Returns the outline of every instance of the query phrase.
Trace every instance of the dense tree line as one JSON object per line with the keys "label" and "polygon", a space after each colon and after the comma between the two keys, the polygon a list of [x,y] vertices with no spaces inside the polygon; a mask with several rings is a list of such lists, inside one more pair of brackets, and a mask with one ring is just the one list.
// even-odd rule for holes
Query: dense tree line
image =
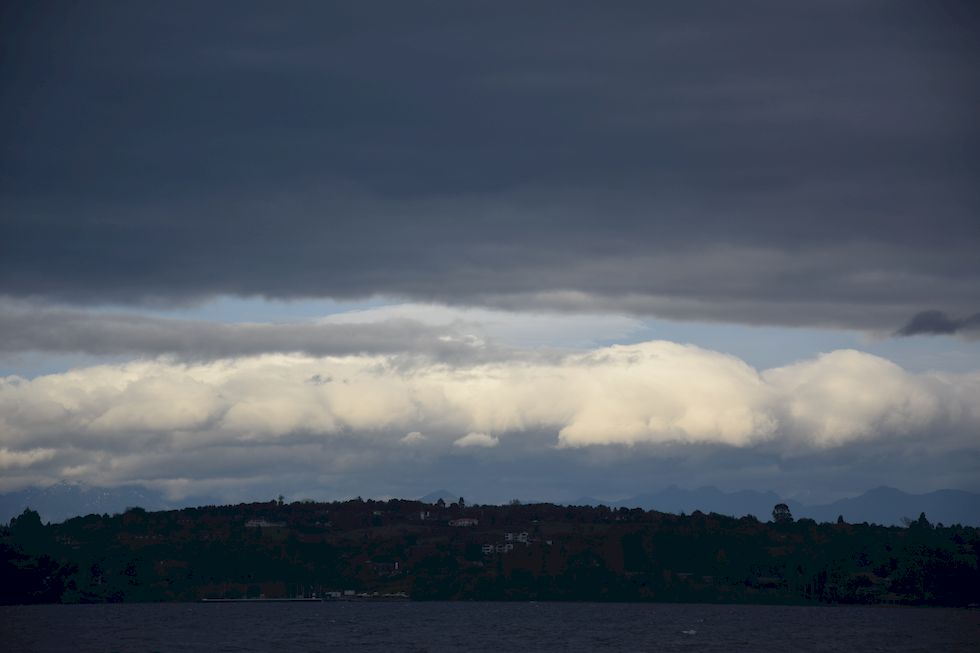
{"label": "dense tree line", "polygon": [[487,506],[399,501],[300,502],[289,504],[281,501],[156,512],[133,508],[120,515],[91,515],[45,526],[35,512],[27,510],[0,531],[0,600],[4,603],[157,601],[195,600],[207,597],[278,597],[343,592],[388,594],[403,593],[415,599],[571,600],[876,603],[886,602],[959,606],[980,602],[980,530],[971,527],[932,525],[924,515],[902,527],[795,520],[778,506],[772,522],[702,513],[680,516],[651,511],[542,504]]}

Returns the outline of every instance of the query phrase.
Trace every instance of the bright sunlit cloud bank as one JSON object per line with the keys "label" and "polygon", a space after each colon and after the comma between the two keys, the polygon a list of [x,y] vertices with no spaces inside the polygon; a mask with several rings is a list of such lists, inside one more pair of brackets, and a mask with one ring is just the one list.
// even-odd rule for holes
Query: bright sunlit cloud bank
{"label": "bright sunlit cloud bank", "polygon": [[714,446],[749,449],[763,447],[788,459],[861,443],[909,452],[927,441],[931,451],[980,450],[980,374],[911,373],[882,358],[852,350],[836,351],[761,372],[732,355],[662,340],[570,353],[552,361],[510,360],[472,364],[372,355],[321,357],[297,354],[270,354],[192,363],[158,359],[89,367],[28,379],[11,376],[0,380],[0,465],[17,477],[74,478],[94,483],[205,478],[217,475],[247,479],[256,473],[256,451],[268,462],[321,452],[335,471],[344,474],[366,459],[404,455],[434,459],[451,452],[514,458],[530,453],[546,458],[568,448],[639,447],[645,457],[661,447]]}

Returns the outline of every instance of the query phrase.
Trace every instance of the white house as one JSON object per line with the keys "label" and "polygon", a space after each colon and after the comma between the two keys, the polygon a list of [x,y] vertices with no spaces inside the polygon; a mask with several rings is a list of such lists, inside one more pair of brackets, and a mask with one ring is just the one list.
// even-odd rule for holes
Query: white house
{"label": "white house", "polygon": [[448,525],[456,527],[466,527],[478,525],[479,522],[478,519],[472,518],[458,518],[460,519],[450,520]]}
{"label": "white house", "polygon": [[282,528],[286,526],[285,522],[271,522],[264,519],[253,519],[246,521],[245,528]]}

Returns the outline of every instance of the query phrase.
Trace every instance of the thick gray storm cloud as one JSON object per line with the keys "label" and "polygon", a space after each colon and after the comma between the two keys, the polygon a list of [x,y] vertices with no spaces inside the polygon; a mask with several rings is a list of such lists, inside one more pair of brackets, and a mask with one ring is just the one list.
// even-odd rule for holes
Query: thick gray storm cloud
{"label": "thick gray storm cloud", "polygon": [[471,361],[492,357],[503,357],[506,352],[487,346],[485,342],[466,332],[462,324],[439,327],[429,326],[409,319],[394,319],[368,324],[327,324],[306,322],[285,324],[245,323],[232,324],[120,314],[104,314],[67,310],[34,310],[0,306],[0,353],[32,351],[99,355],[173,356],[180,359],[199,360],[277,353],[300,352],[316,356],[341,356],[359,354],[398,354],[424,357],[448,361]]}
{"label": "thick gray storm cloud", "polygon": [[978,11],[970,2],[890,3],[853,1],[815,4],[705,2],[666,7],[649,3],[401,3],[120,3],[55,7],[24,3],[5,4],[0,65],[0,294],[72,302],[179,303],[214,295],[357,297],[379,294],[463,304],[621,311],[693,319],[893,330],[926,306],[957,316],[975,313],[980,289],[978,77]]}
{"label": "thick gray storm cloud", "polygon": [[964,333],[971,337],[980,336],[980,313],[958,319],[952,318],[940,311],[924,311],[917,314],[903,327],[898,331],[896,335],[909,336],[926,334],[930,335],[945,335],[957,333]]}

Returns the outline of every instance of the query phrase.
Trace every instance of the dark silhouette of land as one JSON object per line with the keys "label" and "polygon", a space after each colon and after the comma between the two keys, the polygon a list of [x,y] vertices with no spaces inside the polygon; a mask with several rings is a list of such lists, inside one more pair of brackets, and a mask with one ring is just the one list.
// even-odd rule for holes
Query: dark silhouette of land
{"label": "dark silhouette of land", "polygon": [[182,601],[205,599],[317,597],[340,599],[392,598],[431,599],[747,602],[760,603],[891,603],[963,606],[980,603],[980,528],[932,524],[924,514],[902,527],[793,519],[789,505],[774,506],[772,522],[710,514],[674,515],[639,509],[539,504],[472,507],[462,501],[429,503],[419,501],[271,502],[154,512],[135,507],[116,515],[91,515],[45,526],[36,512],[27,509],[0,531],[0,603]]}

